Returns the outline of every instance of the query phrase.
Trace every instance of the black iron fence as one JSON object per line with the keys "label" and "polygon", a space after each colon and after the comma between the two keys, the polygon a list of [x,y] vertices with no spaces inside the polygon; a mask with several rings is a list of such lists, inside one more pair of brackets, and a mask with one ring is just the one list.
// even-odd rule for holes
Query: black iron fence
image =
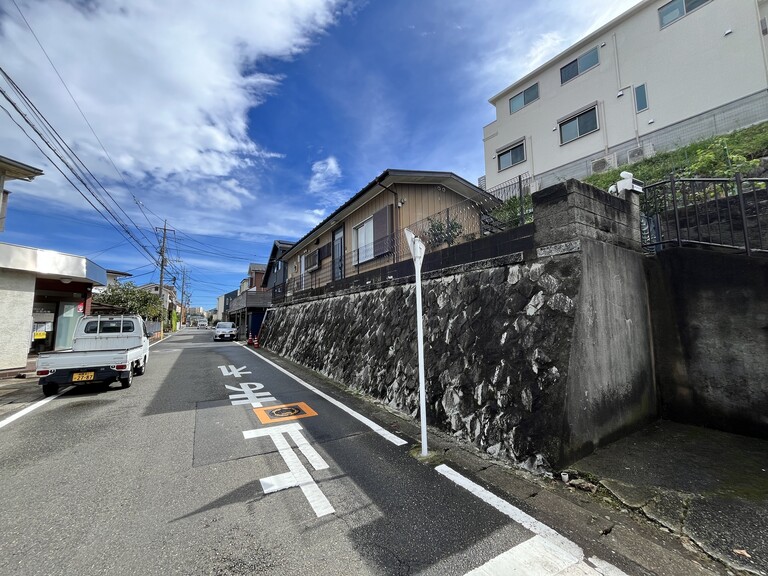
{"label": "black iron fence", "polygon": [[734,178],[682,179],[673,178],[647,186],[644,190],[641,202],[642,219],[641,228],[643,247],[648,251],[656,251],[666,246],[701,245],[734,249],[751,256],[768,253],[768,178],[743,178],[738,173]]}

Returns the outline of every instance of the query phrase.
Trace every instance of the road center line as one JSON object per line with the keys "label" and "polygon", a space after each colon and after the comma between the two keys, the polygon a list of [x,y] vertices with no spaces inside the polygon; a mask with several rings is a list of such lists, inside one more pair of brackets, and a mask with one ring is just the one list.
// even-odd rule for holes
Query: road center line
{"label": "road center line", "polygon": [[392,443],[399,446],[409,443],[386,430],[381,426],[350,408],[337,400],[304,381],[285,369],[247,347],[248,346],[242,346],[247,350],[262,360],[278,370],[282,372],[300,384],[342,410],[368,427],[373,431]]}
{"label": "road center line", "polygon": [[27,407],[3,420],[0,423],[0,428],[18,419],[60,396],[73,388],[71,386],[64,389],[55,395],[47,397]]}

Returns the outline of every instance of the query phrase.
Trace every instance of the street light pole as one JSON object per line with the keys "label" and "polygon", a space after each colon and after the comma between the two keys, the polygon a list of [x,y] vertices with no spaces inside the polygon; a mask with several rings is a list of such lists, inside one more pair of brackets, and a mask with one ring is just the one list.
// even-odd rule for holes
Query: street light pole
{"label": "street light pole", "polygon": [[425,374],[424,367],[423,326],[421,283],[421,269],[423,260],[425,253],[425,245],[412,231],[407,228],[404,231],[406,236],[407,242],[413,258],[415,269],[416,292],[417,336],[417,341],[419,372],[420,415],[421,425],[421,456],[425,458],[428,454],[427,441],[426,410]]}

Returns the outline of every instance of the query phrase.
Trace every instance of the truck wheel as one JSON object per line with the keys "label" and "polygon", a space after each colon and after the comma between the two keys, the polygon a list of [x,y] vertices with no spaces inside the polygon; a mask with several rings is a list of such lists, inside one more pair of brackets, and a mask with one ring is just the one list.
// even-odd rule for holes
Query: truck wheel
{"label": "truck wheel", "polygon": [[131,386],[132,382],[133,374],[133,370],[128,371],[128,376],[124,377],[121,377],[119,380],[122,388],[127,388]]}
{"label": "truck wheel", "polygon": [[58,384],[52,383],[47,383],[42,385],[43,392],[44,396],[48,397],[57,394],[59,388]]}
{"label": "truck wheel", "polygon": [[135,368],[134,373],[136,376],[140,376],[144,374],[146,370],[147,357],[144,357],[140,365]]}

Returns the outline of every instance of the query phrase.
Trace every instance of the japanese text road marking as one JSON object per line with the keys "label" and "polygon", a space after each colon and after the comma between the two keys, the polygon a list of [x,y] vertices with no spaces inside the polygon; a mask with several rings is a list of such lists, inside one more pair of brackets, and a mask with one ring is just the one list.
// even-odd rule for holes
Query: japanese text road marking
{"label": "japanese text road marking", "polygon": [[250,370],[245,372],[246,366],[244,366],[237,368],[233,365],[226,366],[222,365],[218,366],[224,376],[233,376],[239,378],[244,374],[251,374]]}
{"label": "japanese text road marking", "polygon": [[224,385],[229,390],[241,393],[235,394],[230,394],[229,397],[232,405],[238,405],[249,404],[254,408],[261,408],[265,402],[277,402],[276,398],[272,397],[270,392],[259,392],[257,391],[263,389],[264,385],[260,383],[252,382],[241,382],[238,386]]}
{"label": "japanese text road marking", "polygon": [[318,518],[335,512],[334,508],[322,492],[289,444],[285,437],[287,433],[315,470],[327,469],[328,465],[312,446],[307,441],[301,433],[302,427],[297,423],[292,423],[261,429],[248,430],[243,432],[244,438],[270,437],[289,469],[290,472],[267,477],[260,480],[264,493],[267,494],[294,487],[300,487]]}

